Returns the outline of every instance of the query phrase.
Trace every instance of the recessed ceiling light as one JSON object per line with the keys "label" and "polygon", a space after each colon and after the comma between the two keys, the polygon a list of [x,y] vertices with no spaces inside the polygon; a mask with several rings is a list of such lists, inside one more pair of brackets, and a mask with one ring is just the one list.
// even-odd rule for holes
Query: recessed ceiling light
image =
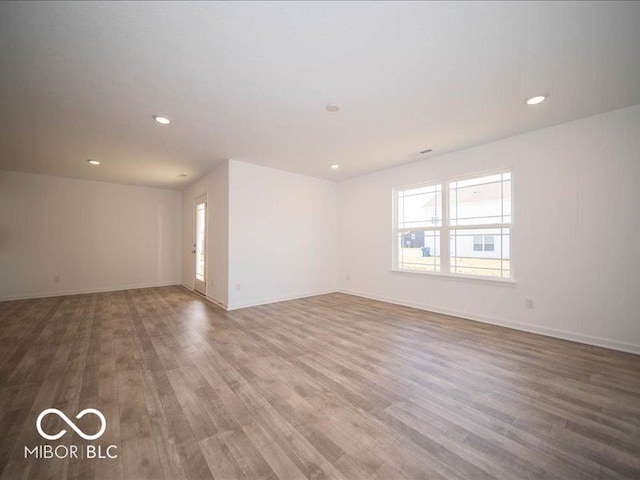
{"label": "recessed ceiling light", "polygon": [[432,149],[424,149],[426,150],[420,151],[420,154],[424,154],[432,152]]}
{"label": "recessed ceiling light", "polygon": [[546,98],[549,96],[546,94],[542,95],[539,95],[531,97],[525,100],[526,105],[534,105],[539,104],[546,100]]}
{"label": "recessed ceiling light", "polygon": [[183,173],[180,173],[179,176],[182,177],[187,177],[187,174]]}
{"label": "recessed ceiling light", "polygon": [[330,168],[335,170],[339,169],[339,165],[337,164],[332,164],[331,166],[330,164]]}
{"label": "recessed ceiling light", "polygon": [[167,125],[171,123],[171,120],[167,117],[163,115],[153,115],[154,120],[158,123],[163,125]]}
{"label": "recessed ceiling light", "polygon": [[87,160],[88,163],[92,165],[100,165],[101,162],[97,160],[94,160],[91,159]]}
{"label": "recessed ceiling light", "polygon": [[333,113],[338,112],[340,109],[339,105],[335,104],[329,104],[326,106],[326,110]]}

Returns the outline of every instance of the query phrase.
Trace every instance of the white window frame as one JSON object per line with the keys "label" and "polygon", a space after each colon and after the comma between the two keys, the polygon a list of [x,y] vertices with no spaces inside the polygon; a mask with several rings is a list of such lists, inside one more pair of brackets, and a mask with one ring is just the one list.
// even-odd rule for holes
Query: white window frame
{"label": "white window frame", "polygon": [[[391,271],[404,274],[433,276],[450,279],[455,279],[511,285],[515,284],[514,264],[513,260],[514,254],[513,243],[515,222],[514,207],[514,176],[512,168],[502,168],[504,169],[483,171],[431,181],[394,187],[392,191],[392,266]],[[487,176],[497,175],[509,173],[511,177],[511,222],[476,225],[461,225],[451,226],[449,214],[450,202],[449,188],[451,182],[457,182]],[[451,230],[493,229],[494,228],[509,228],[510,278],[452,273],[450,266],[450,256]],[[434,186],[442,185],[442,225],[434,227],[424,227],[398,228],[398,192],[409,189]],[[411,230],[440,231],[440,271],[426,271],[399,268],[399,244],[398,240],[400,233]]]}

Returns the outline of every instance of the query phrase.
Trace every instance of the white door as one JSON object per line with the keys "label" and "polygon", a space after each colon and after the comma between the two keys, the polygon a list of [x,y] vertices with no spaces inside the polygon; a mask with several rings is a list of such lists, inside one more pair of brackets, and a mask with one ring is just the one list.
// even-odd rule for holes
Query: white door
{"label": "white door", "polygon": [[196,292],[206,295],[206,217],[207,199],[206,194],[196,199],[195,212],[195,241],[193,253],[195,254],[195,275],[194,288]]}

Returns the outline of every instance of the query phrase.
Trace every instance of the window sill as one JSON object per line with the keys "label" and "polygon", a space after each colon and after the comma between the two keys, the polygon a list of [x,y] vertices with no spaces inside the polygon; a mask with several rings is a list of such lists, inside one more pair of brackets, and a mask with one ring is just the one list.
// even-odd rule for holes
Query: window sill
{"label": "window sill", "polygon": [[461,281],[473,283],[490,284],[501,286],[516,286],[516,280],[511,278],[508,279],[465,275],[459,274],[443,273],[439,272],[415,271],[393,268],[390,270],[394,273],[423,276],[433,277],[446,280]]}

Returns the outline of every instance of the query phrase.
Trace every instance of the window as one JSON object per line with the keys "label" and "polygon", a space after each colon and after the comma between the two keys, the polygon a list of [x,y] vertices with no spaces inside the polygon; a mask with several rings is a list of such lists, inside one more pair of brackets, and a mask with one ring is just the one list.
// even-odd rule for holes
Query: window
{"label": "window", "polygon": [[512,226],[511,187],[512,181],[510,171],[461,179],[451,179],[436,183],[394,189],[395,212],[394,231],[394,268],[399,270],[505,278],[511,278],[510,238]]}
{"label": "window", "polygon": [[441,184],[402,189],[397,191],[397,222],[394,242],[398,247],[398,267],[402,269],[428,271],[435,272],[440,271],[440,231],[442,223],[442,215],[443,193]]}
{"label": "window", "polygon": [[494,235],[474,235],[473,239],[473,251],[494,251]]}

